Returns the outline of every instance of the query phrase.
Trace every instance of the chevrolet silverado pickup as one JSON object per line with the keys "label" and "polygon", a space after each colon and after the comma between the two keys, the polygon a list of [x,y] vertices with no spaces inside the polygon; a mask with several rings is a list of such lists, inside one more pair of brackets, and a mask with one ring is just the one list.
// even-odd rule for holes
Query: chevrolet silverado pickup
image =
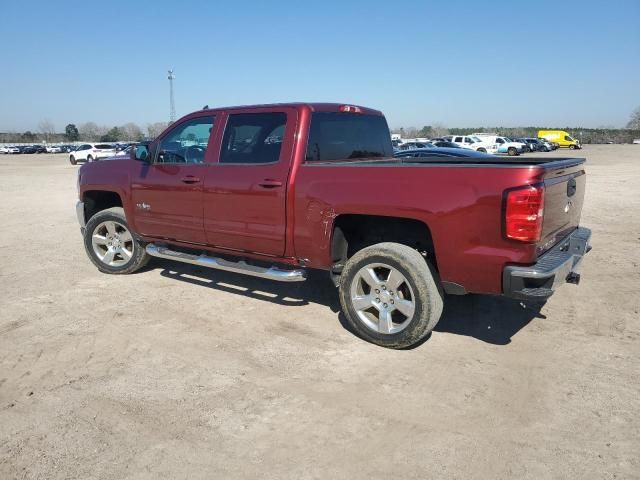
{"label": "chevrolet silverado pickup", "polygon": [[499,158],[475,152],[468,158],[442,156],[434,149],[394,156],[388,126],[381,112],[356,105],[295,103],[206,109],[189,114],[169,126],[155,141],[137,145],[128,158],[82,165],[78,173],[79,199],[76,208],[87,255],[100,271],[111,274],[131,274],[156,257],[285,282],[304,281],[309,269],[326,270],[337,288],[342,310],[354,331],[368,341],[389,348],[407,348],[421,341],[432,331],[442,314],[444,294],[461,295],[469,293],[503,295],[522,300],[545,301],[562,283],[579,283],[578,265],[590,248],[591,231],[579,225],[585,190],[584,159]]}

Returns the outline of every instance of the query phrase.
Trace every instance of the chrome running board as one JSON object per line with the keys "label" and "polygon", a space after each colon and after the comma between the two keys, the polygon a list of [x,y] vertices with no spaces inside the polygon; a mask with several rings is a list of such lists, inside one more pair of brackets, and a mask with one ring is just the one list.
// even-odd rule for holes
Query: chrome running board
{"label": "chrome running board", "polygon": [[300,269],[288,270],[280,269],[274,266],[268,268],[250,265],[243,261],[234,262],[219,258],[207,256],[203,254],[197,255],[176,251],[153,244],[148,244],[145,249],[149,255],[160,258],[216,269],[283,282],[300,282],[306,280],[306,272]]}

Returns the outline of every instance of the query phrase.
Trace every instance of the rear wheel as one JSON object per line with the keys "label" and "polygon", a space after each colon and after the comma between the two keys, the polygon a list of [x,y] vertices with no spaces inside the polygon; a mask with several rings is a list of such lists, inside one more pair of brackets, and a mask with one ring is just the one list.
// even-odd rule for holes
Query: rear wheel
{"label": "rear wheel", "polygon": [[101,272],[113,274],[126,274],[135,272],[147,264],[150,258],[145,249],[144,245],[133,236],[130,230],[124,214],[124,210],[120,207],[114,207],[98,212],[88,221],[84,235],[84,243],[86,252],[91,260]]}
{"label": "rear wheel", "polygon": [[398,349],[410,347],[420,342],[431,332],[439,320],[442,312],[443,300],[427,260],[419,252],[408,246],[396,243],[380,243],[361,250],[351,257],[346,263],[340,279],[340,299],[342,310],[351,326],[361,337],[370,342],[384,347]]}
{"label": "rear wheel", "polygon": [[70,157],[70,162],[72,165],[76,165],[77,163],[77,162],[74,156],[72,154]]}
{"label": "rear wheel", "polygon": [[514,147],[509,147],[508,150],[508,155],[511,156],[516,156],[518,153],[516,148]]}

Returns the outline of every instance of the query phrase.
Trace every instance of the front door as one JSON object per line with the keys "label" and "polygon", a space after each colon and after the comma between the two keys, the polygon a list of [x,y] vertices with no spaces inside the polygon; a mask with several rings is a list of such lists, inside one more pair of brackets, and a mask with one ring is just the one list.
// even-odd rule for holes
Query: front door
{"label": "front door", "polygon": [[215,118],[210,114],[205,116],[192,117],[176,125],[154,143],[150,150],[151,162],[136,164],[131,180],[131,190],[135,227],[139,233],[147,236],[200,244],[206,243],[203,225],[203,187],[207,170],[205,159]]}
{"label": "front door", "polygon": [[280,111],[265,111],[258,108],[238,111],[228,114],[218,162],[212,164],[210,172],[205,181],[204,194],[204,226],[208,243],[213,246],[248,252],[278,256],[284,255],[285,248],[287,179],[293,153],[294,133],[297,122],[297,111],[292,108],[284,108]]}

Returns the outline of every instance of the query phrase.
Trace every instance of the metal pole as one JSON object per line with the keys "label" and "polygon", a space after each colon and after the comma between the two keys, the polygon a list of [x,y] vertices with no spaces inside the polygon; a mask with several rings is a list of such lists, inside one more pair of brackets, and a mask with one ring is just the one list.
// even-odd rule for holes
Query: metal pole
{"label": "metal pole", "polygon": [[173,69],[169,69],[168,72],[168,78],[170,86],[170,123],[173,123],[176,119],[176,115],[174,98],[174,94],[173,81],[175,77]]}

